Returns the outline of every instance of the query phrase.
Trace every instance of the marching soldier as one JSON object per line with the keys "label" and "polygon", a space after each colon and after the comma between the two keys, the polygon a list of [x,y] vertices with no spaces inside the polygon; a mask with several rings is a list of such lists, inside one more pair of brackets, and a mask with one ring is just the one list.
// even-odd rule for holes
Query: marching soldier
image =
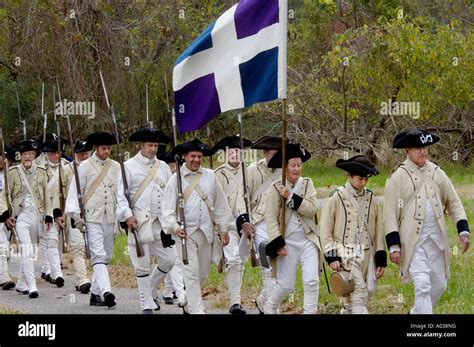
{"label": "marching soldier", "polygon": [[[268,168],[268,163],[281,146],[282,138],[266,136],[252,144],[251,148],[263,150],[264,158],[254,164],[249,165],[247,172],[247,191],[250,199],[251,221],[247,213],[242,213],[237,220],[237,227],[239,231],[242,230],[247,235],[253,234],[255,246],[260,252],[260,244],[268,242],[267,226],[264,217],[267,205],[267,199],[268,189],[274,181],[281,177],[281,169]],[[261,313],[263,313],[265,303],[270,294],[275,283],[275,279],[271,277],[271,269],[260,265],[260,269],[263,280],[263,288],[254,302]],[[240,211],[246,211],[243,200],[239,200],[237,209]]]}
{"label": "marching soldier", "polygon": [[[128,245],[130,257],[135,270],[142,312],[146,314],[153,314],[153,310],[159,310],[160,306],[156,297],[156,291],[166,275],[174,266],[176,259],[175,249],[170,248],[174,242],[170,235],[163,233],[163,226],[162,207],[164,202],[163,197],[165,186],[172,174],[167,164],[156,158],[159,143],[167,143],[171,140],[160,131],[152,128],[145,128],[137,131],[129,137],[129,142],[141,142],[141,150],[132,158],[125,162],[126,175],[129,188],[133,214],[138,222],[138,236],[142,243],[145,253],[144,257],[138,258],[136,250],[134,237],[128,232]],[[151,273],[150,269],[151,255],[157,259],[157,265]]]}
{"label": "marching soldier", "polygon": [[[273,261],[273,267],[276,272],[276,283],[264,306],[265,314],[278,314],[278,309],[285,296],[295,289],[298,265],[301,263],[304,293],[304,314],[316,314],[318,307],[319,279],[320,251],[320,244],[314,219],[317,209],[316,192],[311,178],[301,178],[301,171],[304,162],[312,156],[298,144],[287,144],[286,149],[286,183],[283,187],[281,179],[274,182],[268,192],[265,216],[269,239],[266,249],[266,253]],[[281,148],[268,163],[268,168],[282,168],[282,153]],[[285,215],[286,234],[281,236],[281,204],[283,200],[287,207]]]}
{"label": "marching soldier", "polygon": [[[225,163],[215,170],[215,174],[223,190],[226,197],[234,219],[237,219],[240,214],[237,208],[237,201],[244,198],[240,188],[243,184],[242,175],[240,143],[240,136],[228,136],[219,141],[214,147],[214,151],[223,150],[225,154]],[[239,253],[239,241],[240,237],[234,224],[229,231],[230,240],[228,245],[224,248],[226,280],[230,298],[230,307],[229,312],[232,314],[247,314],[241,303],[241,294],[243,267],[242,260]],[[252,142],[244,138],[244,148],[250,146]]]}
{"label": "marching soldier", "polygon": [[347,297],[343,298],[344,308],[342,312],[348,314],[351,308],[352,314],[368,314],[367,308],[369,297],[375,289],[375,275],[377,279],[381,277],[387,264],[383,233],[383,224],[381,207],[374,193],[365,187],[368,182],[369,177],[377,175],[378,171],[372,162],[362,155],[357,155],[347,160],[341,159],[337,160],[336,167],[348,172],[348,182],[330,193],[323,207],[321,216],[320,235],[325,258],[333,271],[349,271],[354,283],[354,291]]}
{"label": "marching soldier", "polygon": [[[69,232],[69,244],[73,262],[72,265],[74,275],[76,280],[75,287],[76,291],[78,291],[82,294],[88,294],[91,287],[91,282],[87,274],[87,269],[85,257],[85,249],[84,238],[79,229],[72,227],[71,223],[68,224],[70,225]],[[73,149],[76,162],[78,166],[90,157],[90,152],[93,148],[90,144],[78,138]],[[73,184],[74,177],[72,177],[68,184]]]}
{"label": "marching soldier", "polygon": [[[36,298],[39,296],[34,273],[34,247],[45,232],[50,232],[53,222],[51,201],[48,187],[46,170],[38,165],[34,162],[37,146],[36,142],[32,140],[25,140],[20,143],[21,164],[10,169],[8,174],[10,185],[12,202],[14,215],[10,216],[7,211],[3,212],[1,222],[5,221],[8,227],[15,226],[19,238],[21,259],[20,260],[20,269],[16,287],[18,291],[24,294],[28,294],[30,298]],[[6,201],[4,201],[3,208],[6,208]],[[2,198],[5,199],[5,193]]]}
{"label": "marching soldier", "polygon": [[384,213],[386,240],[390,251],[390,260],[400,266],[401,281],[406,284],[413,279],[414,287],[415,304],[409,313],[416,314],[432,314],[435,304],[446,289],[449,276],[449,257],[450,251],[447,227],[445,223],[445,211],[449,214],[458,231],[460,243],[463,253],[468,250],[470,243],[470,234],[467,218],[459,196],[447,175],[439,166],[428,160],[428,147],[440,141],[438,136],[422,129],[411,129],[403,131],[396,135],[393,141],[393,148],[399,148],[404,149],[407,155],[407,159],[397,167],[387,181],[385,191],[385,204]]}
{"label": "marching soldier", "polygon": [[[15,284],[12,280],[9,274],[8,266],[8,262],[10,254],[10,248],[8,238],[9,233],[4,225],[4,223],[0,223],[0,286],[4,290],[8,290],[14,288]],[[4,195],[3,194],[4,176],[4,159],[5,161],[4,153],[0,153],[0,196]],[[0,211],[6,210],[6,207],[3,207],[3,197],[0,200]]]}
{"label": "marching soldier", "polygon": [[[165,286],[163,294],[163,299],[165,304],[172,305],[174,304],[174,299],[178,299],[178,305],[182,306],[185,301],[185,295],[184,282],[182,272],[180,268],[180,262],[176,248],[176,243],[170,247],[174,249],[175,257],[175,263],[171,271],[166,274],[164,281]],[[163,161],[168,164],[172,174],[176,173],[176,161],[175,156],[173,152],[162,152],[157,155],[158,159]]]}
{"label": "marching soldier", "polygon": [[224,247],[230,242],[228,232],[232,226],[233,222],[227,200],[212,170],[201,167],[202,157],[212,155],[214,151],[197,139],[189,142],[176,146],[175,151],[180,155],[184,155],[185,162],[180,169],[184,203],[185,225],[185,232],[178,222],[176,207],[178,202],[177,173],[172,176],[165,189],[163,212],[167,233],[175,233],[174,238],[181,246],[182,240],[186,238],[188,260],[188,264],[184,265],[182,246],[177,247],[183,273],[187,299],[187,304],[183,307],[184,313],[188,309],[191,314],[206,314],[201,294],[201,288],[210,270],[211,263],[218,264],[222,255],[222,251],[219,240],[220,236]]}
{"label": "marching soldier", "polygon": [[[52,133],[52,138],[42,146],[42,151],[45,156],[45,166],[48,177],[48,187],[53,209],[53,215],[55,219],[55,223],[52,227],[50,232],[46,232],[40,242],[40,247],[46,250],[45,254],[46,258],[42,261],[48,265],[45,267],[50,269],[50,273],[45,273],[46,276],[50,276],[50,281],[58,287],[64,286],[64,276],[61,269],[61,259],[59,251],[59,236],[60,230],[67,227],[64,223],[63,213],[60,201],[62,193],[64,200],[66,197],[68,184],[69,184],[73,175],[72,167],[69,162],[62,158],[62,154],[66,140],[61,138],[61,148],[59,151],[58,142],[58,136]],[[61,182],[60,177],[59,170],[61,170]]]}
{"label": "marching soldier", "polygon": [[123,186],[119,162],[110,159],[112,145],[116,144],[115,137],[110,133],[99,131],[87,136],[85,141],[94,146],[95,151],[91,158],[83,162],[78,168],[80,185],[85,215],[81,218],[77,192],[75,184],[71,184],[66,203],[66,212],[73,220],[75,226],[82,232],[88,233],[90,251],[93,270],[90,302],[91,306],[103,306],[112,307],[116,305],[115,296],[112,292],[107,265],[111,258],[113,253],[115,234],[119,232],[118,221],[126,221],[128,227],[132,228],[137,223],[130,211],[123,190]]}

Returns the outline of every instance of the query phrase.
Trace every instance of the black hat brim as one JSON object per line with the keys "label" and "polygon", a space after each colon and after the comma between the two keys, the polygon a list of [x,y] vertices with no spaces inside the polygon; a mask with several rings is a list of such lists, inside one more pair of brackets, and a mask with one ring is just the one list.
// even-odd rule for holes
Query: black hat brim
{"label": "black hat brim", "polygon": [[160,130],[151,128],[144,128],[138,130],[129,137],[129,141],[132,142],[145,142],[160,143],[167,144],[171,142],[171,139],[167,136]]}
{"label": "black hat brim", "polygon": [[[298,144],[287,144],[286,149],[286,162],[293,158],[301,158],[303,163],[311,158],[310,152],[303,148]],[[282,164],[283,162],[282,158],[283,154],[282,148],[280,148],[273,156],[268,163],[268,168],[282,168]]]}
{"label": "black hat brim", "polygon": [[364,177],[368,177],[375,176],[379,174],[378,170],[374,167],[369,166],[363,163],[358,162],[350,159],[348,160],[340,159],[336,161],[336,167],[345,171],[353,175]]}
{"label": "black hat brim", "polygon": [[117,142],[115,136],[110,133],[101,131],[90,134],[85,139],[86,143],[87,142],[92,146],[111,146],[117,144]]}
{"label": "black hat brim", "polygon": [[409,129],[411,130],[406,130],[399,133],[395,136],[392,142],[392,147],[399,149],[414,148],[425,147],[430,146],[440,141],[440,137],[437,135],[421,129]]}

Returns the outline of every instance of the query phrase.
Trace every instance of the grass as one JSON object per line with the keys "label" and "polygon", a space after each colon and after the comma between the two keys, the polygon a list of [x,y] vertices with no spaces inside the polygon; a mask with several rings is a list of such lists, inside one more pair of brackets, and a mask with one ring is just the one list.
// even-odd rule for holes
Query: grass
{"label": "grass", "polygon": [[[472,283],[474,283],[474,261],[473,248],[464,254],[460,254],[456,229],[448,216],[447,221],[451,247],[451,277],[448,282],[448,288],[442,296],[435,308],[435,313],[474,314],[474,300]],[[369,312],[374,313],[406,314],[413,305],[414,293],[412,284],[402,285],[398,276],[398,267],[390,263],[378,284],[378,289],[369,304]],[[312,177],[320,198],[326,197],[330,190],[342,184],[347,180],[344,172],[334,167],[334,161],[324,161],[312,159],[304,165],[303,176]],[[451,163],[447,163],[442,166],[456,187],[462,199],[469,220],[474,222],[474,165],[463,167]],[[204,286],[203,295],[213,302],[213,306],[217,308],[228,308],[227,290],[223,274],[218,274],[214,266]],[[244,269],[242,293],[242,302],[245,307],[254,307],[253,301],[262,287],[262,282],[258,268],[252,268],[248,262]],[[340,309],[339,300],[334,294],[329,295],[323,273],[321,274],[319,296],[319,313],[337,314]],[[286,298],[281,308],[281,313],[301,313],[303,304],[303,287],[301,279],[301,269],[299,269],[296,290]],[[127,279],[127,272],[119,267],[131,267],[128,253],[124,251],[126,247],[126,238],[124,234],[120,234],[115,243],[115,252],[111,264],[116,267],[122,277]],[[379,166],[380,175],[370,179],[368,187],[377,194],[382,195],[386,179],[393,168]],[[117,280],[122,283],[127,282],[135,282],[132,270],[130,279]],[[325,266],[329,278],[330,272],[329,267]],[[117,277],[114,270],[112,278]]]}

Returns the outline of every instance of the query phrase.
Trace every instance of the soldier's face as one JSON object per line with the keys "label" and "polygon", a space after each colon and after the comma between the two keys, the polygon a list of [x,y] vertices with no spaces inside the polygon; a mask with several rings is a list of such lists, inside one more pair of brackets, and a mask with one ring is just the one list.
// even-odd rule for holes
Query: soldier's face
{"label": "soldier's face", "polygon": [[286,170],[287,178],[288,182],[295,183],[299,178],[301,176],[302,162],[301,158],[291,158],[288,162]]}
{"label": "soldier's face", "polygon": [[368,177],[363,177],[356,175],[349,175],[349,179],[350,183],[356,190],[360,190],[364,188],[367,185],[368,181]]}
{"label": "soldier's face", "polygon": [[184,158],[186,162],[186,166],[189,170],[193,171],[197,171],[200,167],[203,155],[202,152],[196,151],[191,151],[184,155]]}
{"label": "soldier's face", "polygon": [[264,155],[267,160],[270,160],[274,155],[277,151],[276,149],[273,149],[269,150],[264,150]]}
{"label": "soldier's face", "polygon": [[30,169],[35,158],[35,151],[29,151],[21,153],[21,162],[23,166],[27,169]]}
{"label": "soldier's face", "polygon": [[101,146],[97,146],[96,153],[97,157],[102,160],[105,160],[109,158],[111,154],[112,147],[111,146],[99,145]]}
{"label": "soldier's face", "polygon": [[428,155],[428,147],[420,147],[416,148],[411,148],[407,149],[407,154],[410,160],[420,167],[422,167],[425,165]]}
{"label": "soldier's face", "polygon": [[86,160],[90,157],[90,152],[84,152],[80,153],[76,153],[75,156],[76,161],[80,163]]}
{"label": "soldier's face", "polygon": [[158,143],[147,142],[143,143],[143,144],[141,152],[143,156],[149,159],[151,159],[155,157],[157,153],[158,149]]}
{"label": "soldier's face", "polygon": [[48,159],[51,163],[55,164],[59,163],[60,157],[60,152],[47,152]]}
{"label": "soldier's face", "polygon": [[176,162],[171,162],[168,164],[172,173],[175,173],[176,171]]}
{"label": "soldier's face", "polygon": [[227,162],[233,167],[237,167],[240,163],[240,149],[234,148],[230,149],[227,149],[226,154],[227,158]]}

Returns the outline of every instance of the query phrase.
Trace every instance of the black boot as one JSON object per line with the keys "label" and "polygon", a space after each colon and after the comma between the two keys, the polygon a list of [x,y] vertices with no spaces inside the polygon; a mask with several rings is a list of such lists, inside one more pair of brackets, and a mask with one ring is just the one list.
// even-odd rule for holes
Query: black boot
{"label": "black boot", "polygon": [[56,284],[57,287],[60,288],[64,286],[64,279],[61,277],[59,277],[52,281],[54,282],[51,283]]}
{"label": "black boot", "polygon": [[106,306],[110,308],[116,305],[115,299],[115,295],[114,294],[110,292],[106,292],[105,294],[104,292],[104,301]]}
{"label": "black boot", "polygon": [[78,286],[78,291],[82,292],[80,293],[83,294],[88,294],[90,290],[91,286],[91,284],[92,283],[88,282],[83,284],[79,287]]}
{"label": "black boot", "polygon": [[102,300],[100,295],[98,295],[91,293],[90,301],[90,305],[93,306],[105,306],[105,302]]}
{"label": "black boot", "polygon": [[230,307],[229,312],[234,315],[242,315],[246,314],[246,311],[240,304],[236,303]]}
{"label": "black boot", "polygon": [[15,283],[11,281],[6,281],[8,282],[3,283],[1,286],[3,290],[7,290],[11,289],[15,287]]}

